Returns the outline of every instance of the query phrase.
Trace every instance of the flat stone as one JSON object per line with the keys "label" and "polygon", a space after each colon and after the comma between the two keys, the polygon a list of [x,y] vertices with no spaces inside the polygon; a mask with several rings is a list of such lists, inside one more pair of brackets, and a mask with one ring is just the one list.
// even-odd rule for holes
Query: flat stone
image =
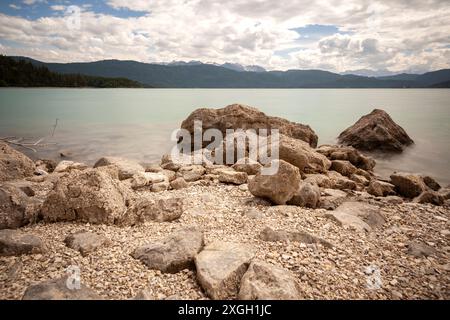
{"label": "flat stone", "polygon": [[16,256],[24,254],[29,254],[40,253],[44,251],[44,245],[40,238],[34,235],[25,233],[19,230],[3,229],[5,230],[0,230],[0,256]]}
{"label": "flat stone", "polygon": [[67,277],[63,277],[59,279],[50,280],[42,282],[37,284],[31,285],[27,288],[21,300],[102,300],[102,298],[95,292],[81,283],[79,289],[77,289],[76,285],[70,282],[71,279],[68,279]]}
{"label": "flat stone", "polygon": [[67,246],[72,249],[76,250],[80,252],[82,256],[86,256],[100,247],[104,245],[109,243],[109,240],[103,236],[92,232],[80,231],[67,236],[64,241]]}
{"label": "flat stone", "polygon": [[242,277],[247,270],[254,254],[246,245],[237,243],[221,242],[214,242],[206,247],[196,256],[195,261],[198,281],[209,297],[215,300],[221,300],[236,297],[238,293]]}
{"label": "flat stone", "polygon": [[202,232],[196,228],[191,227],[177,231],[162,241],[153,243],[137,248],[132,254],[133,257],[143,262],[147,267],[169,273],[176,273],[184,269],[194,269],[194,259],[197,254],[204,246],[204,241],[203,232]]}
{"label": "flat stone", "polygon": [[297,300],[302,298],[302,290],[295,276],[290,272],[278,266],[273,265],[260,261],[253,261],[250,265],[247,271],[242,278],[238,298],[242,300]]}

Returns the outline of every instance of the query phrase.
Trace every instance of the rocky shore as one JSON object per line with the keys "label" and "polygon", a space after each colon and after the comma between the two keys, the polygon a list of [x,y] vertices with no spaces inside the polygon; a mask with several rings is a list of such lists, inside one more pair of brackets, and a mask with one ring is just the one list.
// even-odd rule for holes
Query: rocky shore
{"label": "rocky shore", "polygon": [[0,299],[450,299],[450,187],[441,187],[435,179],[415,173],[393,172],[389,180],[383,180],[374,173],[375,161],[362,151],[382,145],[382,150],[399,152],[413,140],[381,110],[375,111],[340,136],[342,145],[317,145],[317,136],[310,127],[267,115],[254,108],[240,105],[232,105],[222,109],[197,109],[180,126],[193,134],[193,120],[202,120],[204,130],[214,128],[223,132],[227,129],[280,129],[279,158],[265,166],[276,164],[279,169],[275,175],[262,175],[263,164],[245,157],[233,160],[233,165],[216,164],[206,160],[201,164],[182,164],[166,155],[157,164],[140,164],[126,159],[107,157],[98,160],[94,167],[66,160],[58,163],[47,160],[32,161],[6,144],[0,144]]}

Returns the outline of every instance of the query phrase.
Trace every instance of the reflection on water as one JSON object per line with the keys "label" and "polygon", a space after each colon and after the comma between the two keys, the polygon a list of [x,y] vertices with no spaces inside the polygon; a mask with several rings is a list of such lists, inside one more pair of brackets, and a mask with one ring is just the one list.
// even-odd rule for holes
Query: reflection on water
{"label": "reflection on water", "polygon": [[237,102],[255,106],[267,113],[310,125],[319,136],[319,144],[334,143],[338,134],[374,108],[384,108],[411,136],[416,143],[399,155],[373,155],[377,160],[376,173],[386,177],[394,171],[408,171],[432,175],[443,184],[450,183],[449,165],[450,161],[450,90],[446,89],[255,89],[108,89],[101,90],[88,89],[0,89],[0,136],[19,136],[38,137],[49,135],[56,118],[60,120],[55,135],[50,141],[58,142],[56,146],[48,146],[37,154],[26,153],[34,157],[59,158],[59,152],[69,153],[72,159],[93,164],[99,157],[108,155],[129,157],[142,162],[157,162],[163,153],[169,152],[173,144],[170,140],[171,134],[194,109],[201,107],[221,107]]}

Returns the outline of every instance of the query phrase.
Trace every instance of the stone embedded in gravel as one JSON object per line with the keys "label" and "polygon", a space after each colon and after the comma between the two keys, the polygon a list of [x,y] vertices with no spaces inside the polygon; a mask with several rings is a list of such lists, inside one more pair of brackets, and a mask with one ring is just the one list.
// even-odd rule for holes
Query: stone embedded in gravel
{"label": "stone embedded in gravel", "polygon": [[22,153],[17,151],[11,147],[7,143],[0,142],[0,182],[26,178],[24,177],[32,176],[35,170],[35,165],[33,161]]}
{"label": "stone embedded in gravel", "polygon": [[131,160],[118,157],[104,157],[95,162],[94,168],[105,166],[113,165],[117,167],[119,172],[119,179],[122,180],[132,178],[133,175],[139,172],[145,172],[145,168],[138,163]]}
{"label": "stone embedded in gravel", "polygon": [[55,173],[59,173],[68,172],[72,170],[81,170],[81,171],[86,169],[89,168],[87,164],[71,161],[67,160],[63,160],[58,163],[54,170]]}
{"label": "stone embedded in gravel", "polygon": [[219,175],[219,181],[223,183],[227,183],[232,184],[239,185],[247,183],[247,179],[248,179],[247,173],[243,172],[231,171],[232,170],[228,171],[223,170]]}
{"label": "stone embedded in gravel", "polygon": [[170,183],[167,179],[166,181],[155,183],[152,185],[150,190],[153,192],[160,192],[168,190],[170,187]]}
{"label": "stone embedded in gravel", "polygon": [[327,213],[326,212],[325,217],[329,218],[335,221],[340,225],[343,226],[347,226],[352,228],[360,232],[362,232],[367,231],[367,232],[371,231],[371,227],[368,224],[358,217],[354,215],[341,212],[330,212],[332,213]]}
{"label": "stone embedded in gravel", "polygon": [[138,172],[133,175],[133,176],[131,180],[131,186],[133,189],[137,189],[157,183],[162,182],[169,179],[162,173],[144,172]]}
{"label": "stone embedded in gravel", "polygon": [[62,176],[56,183],[54,189],[50,192],[41,209],[41,214],[44,221],[52,222],[61,221],[74,221],[87,222],[97,224],[101,223],[108,224],[131,224],[133,221],[125,221],[127,209],[127,201],[129,200],[131,190],[126,188],[121,182],[111,177],[108,173],[101,170],[93,169],[87,169],[83,171],[74,170]]}
{"label": "stone embedded in gravel", "polygon": [[36,220],[42,205],[42,201],[34,197],[30,197],[20,188],[13,184],[7,183],[0,185],[0,229],[13,229],[18,228]]}
{"label": "stone embedded in gravel", "polygon": [[140,290],[139,292],[136,296],[131,299],[134,300],[159,300],[147,289]]}
{"label": "stone embedded in gravel", "polygon": [[220,300],[233,298],[238,294],[242,277],[247,270],[250,263],[254,256],[253,251],[245,245],[240,243],[234,243],[217,241],[207,246],[196,256],[195,261],[198,281],[209,297],[215,300]]}
{"label": "stone embedded in gravel", "polygon": [[347,193],[343,191],[336,189],[323,189],[323,195],[321,196],[320,203],[320,207],[327,210],[333,210],[335,209],[345,201],[347,197]]}
{"label": "stone embedded in gravel", "polygon": [[429,176],[422,176],[422,178],[424,182],[428,187],[434,191],[438,191],[442,188],[436,180]]}
{"label": "stone embedded in gravel", "polygon": [[249,175],[256,175],[259,171],[261,169],[262,165],[256,161],[251,159],[247,157],[238,160],[232,167],[235,171],[248,173],[246,174]]}
{"label": "stone embedded in gravel", "polygon": [[307,244],[320,244],[327,248],[331,248],[334,246],[329,242],[327,241],[312,235],[306,232],[300,231],[296,231],[274,230],[268,226],[262,230],[260,234],[260,238],[265,241],[275,242],[278,241],[294,241]]}
{"label": "stone embedded in gravel", "polygon": [[381,227],[385,223],[385,219],[380,212],[380,207],[372,205],[365,202],[347,201],[342,204],[336,209],[336,213],[340,213],[345,214],[352,215],[357,217],[364,221],[368,225],[369,225],[371,229]]}
{"label": "stone embedded in gravel", "polygon": [[299,184],[301,179],[298,168],[283,160],[274,160],[264,168],[270,166],[273,168],[279,167],[275,174],[269,175],[262,175],[263,170],[257,173],[254,178],[249,181],[248,185],[250,193],[257,197],[265,198],[276,204],[285,204],[295,195],[299,188]]}
{"label": "stone embedded in gravel", "polygon": [[102,298],[95,292],[81,283],[79,289],[77,289],[76,284],[72,284],[66,276],[58,279],[48,280],[37,284],[31,285],[27,288],[21,300],[102,300]]}
{"label": "stone embedded in gravel", "polygon": [[177,173],[178,177],[182,177],[188,182],[193,182],[199,180],[204,175],[206,171],[204,167],[201,165],[191,165],[187,166],[180,167]]}
{"label": "stone embedded in gravel", "polygon": [[412,241],[408,243],[407,249],[407,253],[413,256],[418,257],[425,257],[436,254],[437,250],[434,248],[426,244],[421,242]]}
{"label": "stone embedded in gravel", "polygon": [[306,179],[302,180],[305,182],[317,184],[319,187],[324,188],[332,188],[333,186],[333,182],[329,177],[324,174],[307,174],[306,177]]}
{"label": "stone embedded in gravel", "polygon": [[187,182],[181,177],[179,177],[174,180],[170,182],[171,187],[175,190],[184,189],[182,188],[187,188],[189,186]]}
{"label": "stone embedded in gravel", "polygon": [[254,208],[250,208],[250,209],[245,211],[243,214],[245,216],[251,219],[260,219],[264,218],[264,214],[260,211]]}
{"label": "stone embedded in gravel", "polygon": [[98,248],[104,245],[109,243],[109,240],[105,237],[98,234],[92,232],[80,231],[67,236],[64,241],[67,246],[72,249],[76,250],[80,252],[82,256],[86,256],[90,253],[94,251]]}
{"label": "stone embedded in gravel", "polygon": [[242,300],[298,300],[302,298],[302,290],[295,276],[286,269],[260,261],[253,261],[250,265],[247,271],[242,278],[238,298]]}
{"label": "stone embedded in gravel", "polygon": [[180,218],[183,213],[184,209],[183,203],[184,199],[179,197],[172,198],[152,199],[143,198],[137,199],[130,207],[128,211],[129,218],[134,218],[136,223],[137,222],[154,221],[159,222],[172,221]]}
{"label": "stone embedded in gravel", "polygon": [[295,194],[287,203],[291,205],[302,206],[300,207],[317,208],[320,204],[320,195],[321,195],[319,187],[315,184],[302,181],[301,180],[298,191]]}
{"label": "stone embedded in gravel", "polygon": [[369,194],[380,197],[392,195],[395,195],[395,189],[394,191],[395,186],[392,184],[384,181],[376,180],[372,180],[369,184],[367,191]]}
{"label": "stone embedded in gravel", "polygon": [[445,200],[443,196],[437,192],[435,191],[429,190],[425,190],[427,191],[424,191],[418,196],[413,199],[414,202],[421,203],[429,203],[440,206],[444,204]]}
{"label": "stone embedded in gravel", "polygon": [[333,170],[340,173],[341,175],[346,176],[350,176],[354,173],[356,172],[357,168],[348,161],[344,160],[333,160],[331,163],[331,170]]}
{"label": "stone embedded in gravel", "polygon": [[138,248],[132,253],[133,257],[143,262],[147,267],[169,273],[176,273],[184,269],[193,269],[194,265],[194,258],[204,245],[204,241],[203,232],[196,228],[190,227],[175,232],[165,239],[160,242],[151,243]]}
{"label": "stone embedded in gravel", "polygon": [[44,245],[40,238],[34,235],[25,233],[19,230],[3,229],[5,230],[0,230],[0,256],[16,256],[24,254],[29,254],[40,253],[44,251]]}
{"label": "stone embedded in gravel", "polygon": [[396,191],[401,195],[408,198],[413,198],[419,195],[426,190],[426,186],[421,177],[413,174],[405,173],[395,173],[390,176],[392,184],[396,186]]}

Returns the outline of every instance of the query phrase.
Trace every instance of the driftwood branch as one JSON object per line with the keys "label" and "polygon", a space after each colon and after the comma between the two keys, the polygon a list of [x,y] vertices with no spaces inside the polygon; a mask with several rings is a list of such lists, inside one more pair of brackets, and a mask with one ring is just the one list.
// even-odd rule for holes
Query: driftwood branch
{"label": "driftwood branch", "polygon": [[[0,140],[9,144],[25,148],[34,152],[37,152],[36,148],[39,147],[45,147],[51,145],[56,145],[56,143],[42,143],[45,141],[46,137],[42,137],[37,140],[33,142],[26,142],[26,139],[22,137],[9,136],[7,137],[0,137]],[[58,124],[58,120],[57,118],[55,124],[51,127],[53,127],[53,129],[51,133],[51,137],[53,137]]]}

